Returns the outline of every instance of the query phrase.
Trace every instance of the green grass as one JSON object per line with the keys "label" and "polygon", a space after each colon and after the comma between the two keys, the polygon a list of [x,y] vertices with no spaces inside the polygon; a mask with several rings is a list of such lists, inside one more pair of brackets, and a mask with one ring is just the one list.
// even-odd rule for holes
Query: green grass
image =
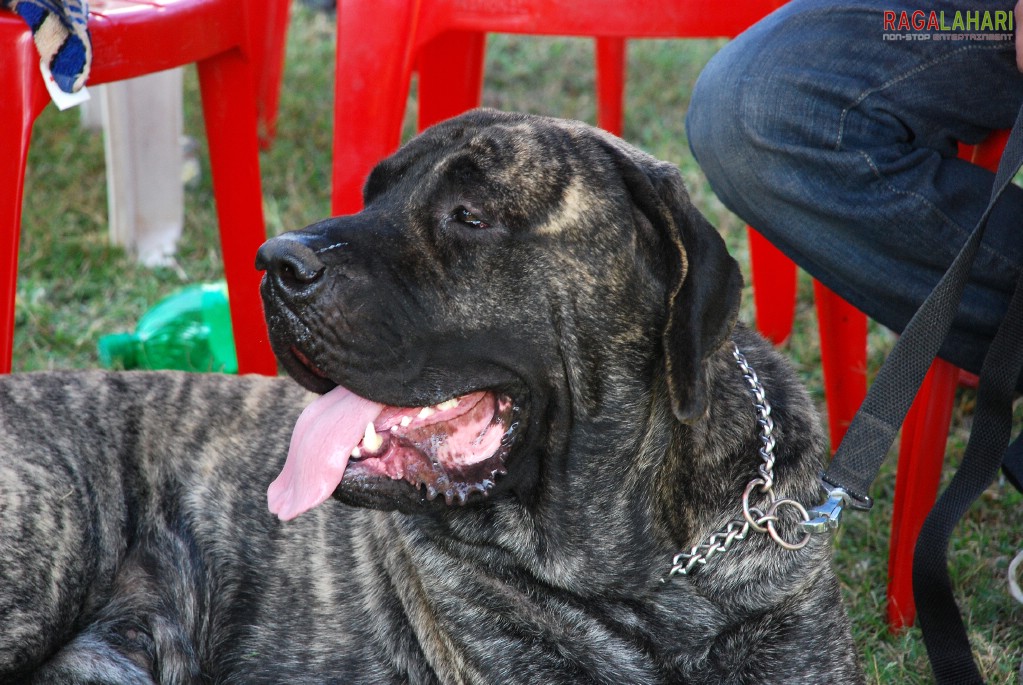
{"label": "green grass", "polygon": [[[14,364],[16,370],[96,367],[96,339],[105,332],[131,328],[138,316],[160,296],[186,283],[219,278],[221,266],[208,169],[198,187],[187,191],[185,232],[174,268],[144,270],[108,244],[101,136],[79,130],[77,114],[48,109],[36,124],[29,164],[20,255]],[[333,21],[297,6],[291,28],[278,134],[274,147],[262,156],[266,214],[271,235],[323,218],[329,212],[333,38]],[[1009,598],[1005,576],[1008,563],[1023,543],[1018,515],[1023,501],[1011,488],[997,483],[969,513],[958,529],[949,556],[975,650],[989,683],[1015,683],[1023,646],[1023,609]],[[744,225],[717,201],[688,152],[683,124],[689,93],[703,65],[721,44],[717,41],[634,41],[630,44],[625,137],[654,155],[678,163],[696,203],[719,229],[749,275]],[[838,536],[836,559],[863,664],[872,683],[925,683],[932,680],[918,629],[891,636],[884,623],[889,516],[893,487],[893,465],[889,463],[874,489],[877,505],[871,514],[852,513]],[[492,36],[488,44],[485,105],[595,121],[591,40]],[[818,345],[809,280],[801,278],[796,327],[785,348],[823,409]],[[962,390],[954,417],[951,464],[958,460],[967,435],[974,395]],[[206,160],[195,72],[186,75],[186,129],[200,141],[200,158]],[[872,373],[890,348],[893,336],[876,328],[869,339]],[[747,288],[741,317],[752,323],[752,301]],[[405,135],[412,133],[414,117],[410,107]]]}

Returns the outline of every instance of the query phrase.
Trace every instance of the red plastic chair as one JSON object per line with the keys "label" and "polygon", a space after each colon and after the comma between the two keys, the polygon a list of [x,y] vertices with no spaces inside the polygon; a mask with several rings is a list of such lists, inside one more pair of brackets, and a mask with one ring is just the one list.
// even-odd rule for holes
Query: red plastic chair
{"label": "red plastic chair", "polygon": [[[900,439],[890,543],[887,617],[890,629],[896,631],[913,623],[915,613],[911,579],[913,554],[919,532],[935,500],[940,481],[955,394],[964,372],[948,362],[936,358],[904,422]],[[838,446],[866,392],[866,316],[815,281],[815,297],[818,314],[826,398],[832,446]],[[790,334],[794,315],[796,265],[751,228],[749,232],[757,328],[778,345]],[[960,146],[960,157],[992,171],[996,169],[1009,132],[1000,130],[979,146]]]}
{"label": "red plastic chair", "polygon": [[733,37],[783,3],[779,0],[739,0],[728,3],[702,2],[626,2],[611,0],[565,3],[554,0],[495,0],[491,2],[468,2],[464,0],[381,0],[374,2],[339,0],[337,11],[338,35],[333,176],[333,212],[350,213],[361,209],[361,185],[375,163],[397,148],[412,70],[419,69],[419,128],[424,127],[479,105],[486,32],[597,37],[599,123],[612,132],[620,132],[625,37]]}
{"label": "red plastic chair", "polygon": [[[266,98],[263,102],[263,140],[269,140],[274,127],[278,83],[256,80],[257,69],[279,80],[288,0],[275,0],[249,13],[247,3],[234,0],[92,0],[89,22],[94,57],[88,85],[121,80],[195,62],[198,68],[226,278],[228,285],[240,373],[277,374],[276,362],[269,347],[258,290],[260,275],[253,267],[255,252],[265,239],[258,154],[257,85]],[[39,70],[39,58],[26,24],[12,12],[0,11],[0,134],[0,258],[0,374],[11,370],[18,251],[24,178],[33,122],[50,101]],[[277,46],[274,54],[266,46]]]}
{"label": "red plastic chair", "polygon": [[261,147],[268,150],[276,135],[280,89],[282,80],[291,0],[268,0],[258,4],[259,17],[256,24],[250,27],[251,47],[249,54],[256,83],[257,127]]}

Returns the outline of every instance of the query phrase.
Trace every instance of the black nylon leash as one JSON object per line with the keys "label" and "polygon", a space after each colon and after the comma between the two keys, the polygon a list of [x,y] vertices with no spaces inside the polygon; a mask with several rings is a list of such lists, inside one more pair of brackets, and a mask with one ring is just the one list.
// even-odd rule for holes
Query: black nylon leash
{"label": "black nylon leash", "polygon": [[[963,460],[948,487],[942,494],[923,525],[914,553],[913,570],[914,597],[927,651],[938,683],[984,683],[974,663],[967,633],[956,604],[947,565],[947,550],[952,531],[970,506],[994,479],[1003,460],[1012,426],[1012,407],[1016,383],[1023,365],[1023,280],[1017,285],[1008,311],[985,359],[980,378],[974,424]],[[1023,445],[1018,438],[1011,449],[1018,451]]]}
{"label": "black nylon leash", "polygon": [[[982,368],[974,425],[962,464],[925,523],[914,556],[914,594],[928,652],[938,683],[982,683],[954,597],[947,571],[947,546],[952,530],[965,511],[994,478],[1004,459],[1006,473],[1016,486],[1023,477],[1023,440],[1018,440],[1006,451],[1011,429],[1013,396],[1023,363],[1023,275],[1017,283],[1009,308],[989,349]],[[994,206],[1023,164],[1023,112],[1021,108],[1005,146],[988,205],[956,259],[910,321],[879,372],[822,479],[829,499],[811,512],[810,527],[837,527],[844,506],[868,510],[872,504],[868,493],[929,368],[952,325],[973,262]]]}

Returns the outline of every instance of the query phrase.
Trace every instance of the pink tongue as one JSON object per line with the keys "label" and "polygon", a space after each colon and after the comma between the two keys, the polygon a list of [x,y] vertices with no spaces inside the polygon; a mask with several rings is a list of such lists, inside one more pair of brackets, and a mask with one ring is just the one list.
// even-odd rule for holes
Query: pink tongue
{"label": "pink tongue", "polygon": [[320,504],[330,496],[341,481],[352,450],[361,441],[367,425],[377,417],[384,406],[358,396],[343,387],[339,386],[317,399],[305,408],[296,423],[285,465],[277,479],[269,486],[267,494],[269,510],[283,521],[289,520]]}

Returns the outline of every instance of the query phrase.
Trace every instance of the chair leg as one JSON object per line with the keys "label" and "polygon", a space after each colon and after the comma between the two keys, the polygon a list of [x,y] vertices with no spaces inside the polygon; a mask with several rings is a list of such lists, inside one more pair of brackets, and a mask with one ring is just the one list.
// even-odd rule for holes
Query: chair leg
{"label": "chair leg", "polygon": [[417,62],[419,77],[419,96],[418,127],[420,131],[434,124],[479,106],[481,100],[483,81],[486,34],[481,32],[454,31],[445,33],[429,42],[420,50]]}
{"label": "chair leg", "polygon": [[290,0],[271,0],[258,9],[251,10],[248,17],[251,33],[250,39],[251,45],[249,52],[252,60],[256,86],[256,98],[258,109],[258,130],[262,149],[268,149],[275,138],[281,82],[283,72],[287,31],[289,22]]}
{"label": "chair leg", "polygon": [[912,581],[913,554],[919,532],[935,500],[940,482],[947,438],[959,375],[958,367],[937,358],[928,372],[903,425],[900,441],[890,540],[888,598],[888,621],[890,630],[894,632],[913,623],[915,615]]}
{"label": "chair leg", "polygon": [[277,375],[277,364],[270,347],[259,294],[261,275],[254,267],[255,253],[266,239],[263,212],[258,150],[257,115],[251,67],[239,51],[235,50],[205,60],[197,64],[210,156],[210,160],[226,279],[228,287],[233,330],[240,374],[249,373]]}
{"label": "chair leg", "polygon": [[596,42],[596,79],[597,101],[597,122],[600,127],[616,135],[622,135],[624,120],[623,114],[626,70],[626,42],[624,38],[616,37],[597,37]]}
{"label": "chair leg", "polygon": [[815,280],[814,290],[821,344],[822,365],[829,422],[829,433],[832,452],[838,447],[866,394],[867,319],[864,314]]}
{"label": "chair leg", "polygon": [[[816,281],[814,285],[821,340],[821,354],[829,421],[829,434],[833,451],[838,446],[866,393],[866,316]],[[791,333],[794,318],[796,289],[796,268],[794,263],[751,227],[747,227],[757,329],[776,345],[782,344]]]}
{"label": "chair leg", "polygon": [[337,33],[332,200],[332,211],[336,214],[354,213],[362,208],[362,187],[373,165],[398,147],[411,74],[414,40],[411,34],[415,23],[419,0],[339,0],[337,7]]}
{"label": "chair leg", "polygon": [[758,331],[776,345],[781,345],[790,336],[794,320],[796,292],[796,265],[753,228],[747,227],[756,322]]}
{"label": "chair leg", "polygon": [[0,45],[14,46],[9,51],[10,58],[0,62],[0,120],[5,124],[0,130],[0,206],[0,373],[9,373],[12,367],[16,293],[22,205],[26,166],[33,123],[49,101],[38,70],[38,58],[29,30],[12,22],[0,25]]}

